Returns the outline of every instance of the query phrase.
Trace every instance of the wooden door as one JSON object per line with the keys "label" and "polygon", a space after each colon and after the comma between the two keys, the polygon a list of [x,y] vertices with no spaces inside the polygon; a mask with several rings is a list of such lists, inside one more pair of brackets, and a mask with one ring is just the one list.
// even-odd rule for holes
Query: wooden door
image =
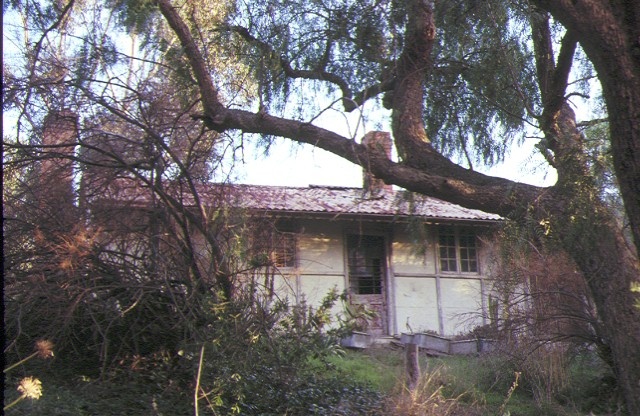
{"label": "wooden door", "polygon": [[369,310],[375,312],[375,316],[369,321],[367,332],[376,335],[382,335],[387,333],[386,281],[386,254],[384,237],[373,235],[360,235],[352,234],[347,236],[347,255],[348,275],[350,294],[350,300],[353,305],[363,305]]}

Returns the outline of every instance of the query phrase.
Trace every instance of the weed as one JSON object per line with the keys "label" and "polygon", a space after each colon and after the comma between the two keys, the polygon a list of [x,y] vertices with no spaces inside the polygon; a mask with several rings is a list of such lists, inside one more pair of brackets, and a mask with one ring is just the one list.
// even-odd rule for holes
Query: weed
{"label": "weed", "polygon": [[[17,390],[20,394],[18,397],[8,404],[3,407],[3,411],[6,411],[12,408],[25,399],[38,400],[42,395],[42,384],[41,380],[32,376],[22,377],[18,384]],[[54,356],[53,349],[53,342],[46,340],[38,340],[35,345],[35,352],[23,359],[9,366],[2,371],[6,375],[12,370],[20,366],[25,364],[32,359],[36,357],[47,359]]]}

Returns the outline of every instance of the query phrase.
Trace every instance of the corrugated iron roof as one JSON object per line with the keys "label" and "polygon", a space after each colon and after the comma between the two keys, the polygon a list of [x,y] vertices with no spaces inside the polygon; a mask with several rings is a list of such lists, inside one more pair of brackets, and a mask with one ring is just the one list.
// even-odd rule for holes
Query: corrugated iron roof
{"label": "corrugated iron roof", "polygon": [[435,219],[454,219],[484,221],[494,221],[501,220],[500,216],[464,207],[434,198],[405,191],[384,190],[376,195],[372,195],[361,188],[336,187],[326,186],[294,187],[243,185],[230,185],[235,205],[242,208],[275,212],[304,213],[317,213],[355,215],[366,215],[392,217],[402,217],[417,216]]}
{"label": "corrugated iron roof", "polygon": [[[326,186],[294,187],[230,184],[198,184],[196,188],[200,202],[205,206],[213,204],[228,204],[235,207],[264,212],[288,214],[327,214],[347,216],[372,216],[392,218],[417,216],[437,220],[497,221],[502,218],[497,215],[467,208],[435,198],[406,191],[385,189],[374,195],[361,188]],[[142,186],[134,180],[121,179],[111,183],[108,190],[102,194],[103,200],[119,200],[145,205],[152,199],[149,187]],[[187,189],[174,184],[164,189],[186,205],[195,205],[194,195]]]}

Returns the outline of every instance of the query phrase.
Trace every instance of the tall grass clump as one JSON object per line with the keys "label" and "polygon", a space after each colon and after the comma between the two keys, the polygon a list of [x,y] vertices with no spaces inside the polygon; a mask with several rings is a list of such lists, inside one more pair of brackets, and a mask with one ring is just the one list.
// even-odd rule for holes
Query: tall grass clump
{"label": "tall grass clump", "polygon": [[386,414],[391,415],[433,416],[478,415],[479,408],[475,402],[470,403],[468,398],[463,397],[468,393],[462,393],[456,396],[450,396],[446,391],[446,386],[450,385],[451,379],[445,366],[439,366],[430,371],[423,373],[414,388],[409,388],[404,380],[400,380],[388,400]]}

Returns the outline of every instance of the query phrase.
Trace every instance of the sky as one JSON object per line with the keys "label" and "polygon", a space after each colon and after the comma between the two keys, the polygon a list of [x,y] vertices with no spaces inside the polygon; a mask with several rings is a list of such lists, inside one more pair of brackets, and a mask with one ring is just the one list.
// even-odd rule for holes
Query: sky
{"label": "sky", "polygon": [[[288,186],[306,187],[310,185],[361,187],[363,179],[361,167],[321,149],[310,145],[301,145],[285,139],[278,139],[271,148],[268,157],[259,149],[251,148],[245,149],[245,164],[238,172],[239,176],[236,182],[257,185]],[[554,169],[550,168],[536,148],[537,139],[529,136],[521,146],[513,146],[502,164],[489,168],[474,166],[475,169],[495,176],[539,186],[549,186],[554,184],[557,177]],[[325,108],[314,120],[314,124],[342,135],[359,139],[367,132],[374,130],[384,130],[390,128],[389,111],[380,110],[376,103],[366,103],[356,111],[346,114],[338,104],[333,104],[325,98],[322,103],[317,103],[317,108]],[[333,105],[338,106],[334,111]]]}
{"label": "sky", "polygon": [[[239,183],[260,185],[299,186],[320,185],[362,187],[362,171],[360,167],[321,149],[308,145],[292,145],[290,141],[280,140],[272,147],[269,156],[264,156],[259,149],[250,149],[245,155],[245,164],[240,172]],[[548,166],[542,157],[535,148],[535,139],[528,139],[523,145],[512,148],[504,163],[490,168],[474,168],[489,174],[517,181],[539,186],[550,186],[556,181],[556,172]]]}

